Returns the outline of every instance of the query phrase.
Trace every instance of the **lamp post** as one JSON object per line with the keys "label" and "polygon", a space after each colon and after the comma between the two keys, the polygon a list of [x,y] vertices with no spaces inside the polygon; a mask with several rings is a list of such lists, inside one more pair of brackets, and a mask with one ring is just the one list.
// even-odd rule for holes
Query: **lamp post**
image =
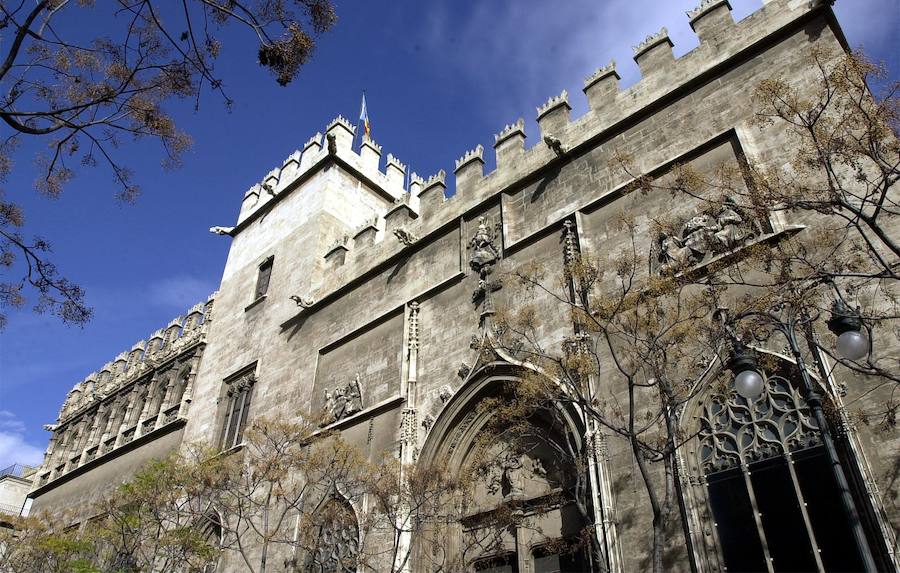
{"label": "lamp post", "polygon": [[[729,318],[726,309],[720,309],[719,314],[732,343],[732,353],[726,365],[735,376],[735,390],[746,399],[753,400],[763,392],[763,380],[758,368],[755,353],[736,338],[733,327],[739,321],[748,318],[761,320],[785,337],[800,375],[801,391],[817,423],[828,462],[840,493],[841,503],[850,525],[854,542],[866,573],[875,573],[877,569],[860,521],[858,510],[851,494],[846,476],[841,465],[822,405],[822,395],[816,390],[802,355],[797,336],[797,330],[809,326],[815,319],[795,304],[786,303],[767,311],[748,311]],[[858,314],[852,311],[838,300],[833,307],[828,326],[838,337],[838,350],[845,357],[855,361],[869,353],[869,341],[862,332],[862,322]],[[840,337],[847,335],[842,345]]]}

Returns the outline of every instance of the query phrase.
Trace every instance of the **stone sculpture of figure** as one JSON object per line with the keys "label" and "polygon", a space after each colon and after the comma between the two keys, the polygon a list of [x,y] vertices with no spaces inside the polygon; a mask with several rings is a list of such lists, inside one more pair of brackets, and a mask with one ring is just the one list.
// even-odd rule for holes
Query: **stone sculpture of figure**
{"label": "stone sculpture of figure", "polygon": [[512,452],[505,456],[501,462],[501,486],[504,493],[504,498],[521,497],[524,493],[522,472],[523,466],[522,456]]}
{"label": "stone sculpture of figure", "polygon": [[700,262],[709,250],[712,236],[719,230],[718,225],[711,216],[704,214],[693,217],[685,223],[682,233],[682,239],[684,246],[690,249],[696,262]]}
{"label": "stone sculpture of figure", "polygon": [[326,389],[324,393],[323,414],[322,424],[325,425],[335,422],[335,401],[333,393]]}
{"label": "stone sculpture of figure", "polygon": [[359,381],[359,374],[357,374],[354,380],[346,386],[346,401],[345,416],[349,416],[361,410],[362,406],[361,391]]}
{"label": "stone sculpture of figure", "polygon": [[543,478],[547,478],[547,471],[542,462],[540,458],[535,457],[532,461],[532,470],[533,476]]}
{"label": "stone sculpture of figure", "polygon": [[722,208],[717,216],[717,222],[719,229],[715,234],[718,245],[724,250],[732,250],[748,237],[747,233],[741,228],[744,221],[733,198],[727,196],[723,202]]}
{"label": "stone sculpture of figure", "polygon": [[342,419],[346,416],[347,399],[345,395],[345,388],[338,387],[334,392],[333,417],[335,421]]}
{"label": "stone sculpture of figure", "polygon": [[486,219],[483,216],[479,221],[479,225],[469,244],[473,251],[470,261],[470,265],[473,270],[479,272],[487,266],[495,263],[499,258],[499,253],[496,247],[493,243],[494,239],[493,233],[489,229],[486,223]]}
{"label": "stone sculpture of figure", "polygon": [[691,249],[682,245],[680,241],[677,237],[662,233],[659,238],[659,243],[660,253],[659,257],[661,274],[671,274],[693,262],[693,255]]}

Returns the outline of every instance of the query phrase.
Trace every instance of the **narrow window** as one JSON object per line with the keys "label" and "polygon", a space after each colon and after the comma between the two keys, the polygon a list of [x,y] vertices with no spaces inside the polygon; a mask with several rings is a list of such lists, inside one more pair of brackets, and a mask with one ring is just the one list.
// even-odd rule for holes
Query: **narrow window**
{"label": "narrow window", "polygon": [[251,403],[252,393],[252,388],[255,382],[255,376],[252,368],[246,372],[226,382],[225,407],[221,436],[221,449],[226,450],[241,444]]}
{"label": "narrow window", "polygon": [[259,266],[258,275],[255,292],[254,300],[261,298],[267,293],[268,288],[273,265],[274,257],[269,257]]}

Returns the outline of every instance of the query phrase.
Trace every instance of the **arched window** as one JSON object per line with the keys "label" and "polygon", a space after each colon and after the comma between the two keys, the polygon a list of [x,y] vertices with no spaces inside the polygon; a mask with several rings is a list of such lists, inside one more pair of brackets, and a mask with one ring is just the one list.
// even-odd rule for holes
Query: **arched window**
{"label": "arched window", "polygon": [[[220,515],[215,511],[209,511],[203,515],[198,526],[198,530],[205,543],[212,548],[221,549],[223,532]],[[219,559],[217,554],[216,557],[203,567],[202,573],[214,573],[218,570]]]}
{"label": "arched window", "polygon": [[709,396],[700,408],[697,458],[724,567],[728,571],[862,571],[861,562],[853,547],[850,525],[840,501],[840,494],[828,463],[820,430],[799,388],[791,380],[790,372],[786,366],[781,372],[765,374],[765,389],[757,399],[749,400],[730,390]]}
{"label": "arched window", "polygon": [[348,500],[336,493],[322,503],[316,512],[317,529],[311,542],[312,547],[304,570],[313,573],[356,573],[359,554],[359,525],[354,511]]}

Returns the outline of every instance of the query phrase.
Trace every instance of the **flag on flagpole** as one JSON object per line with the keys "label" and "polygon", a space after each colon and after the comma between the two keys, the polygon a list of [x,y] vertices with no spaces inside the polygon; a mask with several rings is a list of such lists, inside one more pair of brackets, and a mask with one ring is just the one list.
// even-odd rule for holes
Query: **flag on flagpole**
{"label": "flag on flagpole", "polygon": [[363,92],[361,107],[359,121],[363,125],[364,129],[364,135],[367,137],[371,137],[370,123],[369,122],[366,105],[365,92]]}

